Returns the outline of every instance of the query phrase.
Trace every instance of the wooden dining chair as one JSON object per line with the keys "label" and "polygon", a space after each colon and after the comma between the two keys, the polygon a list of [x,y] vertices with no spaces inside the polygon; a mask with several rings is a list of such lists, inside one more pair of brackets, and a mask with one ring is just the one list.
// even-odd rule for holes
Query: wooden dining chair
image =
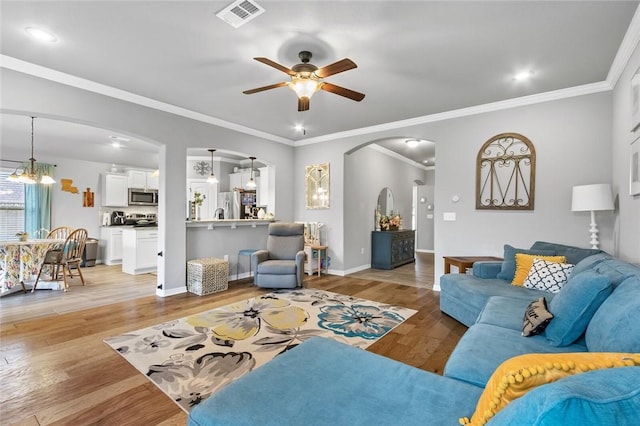
{"label": "wooden dining chair", "polygon": [[45,237],[48,239],[65,239],[70,235],[73,230],[73,228],[66,226],[61,226],[55,228],[48,232],[47,236]]}
{"label": "wooden dining chair", "polygon": [[[51,267],[51,280],[57,279],[62,258],[62,253],[63,249],[61,245],[50,247],[45,255],[45,259],[43,265],[47,265]],[[48,232],[45,238],[48,239],[65,239],[73,232],[73,228],[66,226],[61,226],[55,228]]]}
{"label": "wooden dining chair", "polygon": [[[79,228],[70,233],[66,239],[59,255],[52,255],[49,259],[45,258],[37,277],[32,292],[35,291],[38,282],[45,266],[49,266],[55,269],[62,267],[62,273],[64,286],[65,293],[69,287],[66,276],[73,277],[72,271],[72,267],[77,270],[83,285],[86,285],[82,274],[80,265],[82,261],[82,256],[88,235],[87,229]],[[59,279],[56,273],[55,280]]]}

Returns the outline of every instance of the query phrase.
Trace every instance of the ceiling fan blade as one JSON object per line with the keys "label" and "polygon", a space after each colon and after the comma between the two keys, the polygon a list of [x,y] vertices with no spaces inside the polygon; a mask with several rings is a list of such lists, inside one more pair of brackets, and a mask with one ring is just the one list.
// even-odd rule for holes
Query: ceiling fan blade
{"label": "ceiling fan blade", "polygon": [[309,110],[310,104],[310,99],[306,97],[301,97],[303,98],[298,98],[298,111],[305,111]]}
{"label": "ceiling fan blade", "polygon": [[360,102],[365,96],[365,94],[361,93],[348,89],[326,82],[324,82],[321,87],[321,89],[329,92]]}
{"label": "ceiling fan blade", "polygon": [[318,77],[323,78],[346,71],[352,69],[357,68],[357,66],[354,62],[347,58],[346,58],[339,61],[329,65],[319,68],[315,73]]}
{"label": "ceiling fan blade", "polygon": [[262,63],[270,66],[287,74],[292,76],[296,74],[293,70],[275,62],[267,58],[261,57],[255,57],[254,59]]}
{"label": "ceiling fan blade", "polygon": [[252,94],[263,91],[281,87],[285,86],[289,83],[285,82],[280,82],[282,83],[278,83],[270,85],[243,91],[244,94]]}

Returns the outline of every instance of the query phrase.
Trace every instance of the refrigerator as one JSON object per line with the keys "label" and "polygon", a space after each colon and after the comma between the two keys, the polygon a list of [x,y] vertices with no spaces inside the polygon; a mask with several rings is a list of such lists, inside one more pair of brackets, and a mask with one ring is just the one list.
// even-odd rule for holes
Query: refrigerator
{"label": "refrigerator", "polygon": [[236,190],[231,192],[220,192],[218,195],[218,207],[224,209],[224,219],[238,219],[253,218],[256,213],[256,191],[240,191]]}
{"label": "refrigerator", "polygon": [[222,192],[218,193],[218,200],[217,207],[223,209],[223,213],[224,219],[238,219],[240,210],[240,194],[236,191],[231,192]]}

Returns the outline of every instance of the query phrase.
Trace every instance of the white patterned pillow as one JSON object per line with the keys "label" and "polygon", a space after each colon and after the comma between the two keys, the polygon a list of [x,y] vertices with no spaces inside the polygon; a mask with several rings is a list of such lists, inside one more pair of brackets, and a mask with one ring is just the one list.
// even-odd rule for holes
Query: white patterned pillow
{"label": "white patterned pillow", "polygon": [[575,265],[571,264],[549,262],[543,259],[535,258],[532,266],[523,284],[524,287],[534,289],[555,293],[559,292],[568,279]]}

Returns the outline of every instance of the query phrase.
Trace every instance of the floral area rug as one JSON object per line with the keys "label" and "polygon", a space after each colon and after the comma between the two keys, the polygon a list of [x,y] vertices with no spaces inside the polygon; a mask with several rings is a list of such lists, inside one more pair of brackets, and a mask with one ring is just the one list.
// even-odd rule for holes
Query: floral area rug
{"label": "floral area rug", "polygon": [[278,291],[147,328],[106,339],[105,343],[117,351],[187,412],[218,389],[312,337],[319,336],[331,338],[364,349],[414,314],[415,310],[394,306],[320,290],[300,289],[301,290]]}

